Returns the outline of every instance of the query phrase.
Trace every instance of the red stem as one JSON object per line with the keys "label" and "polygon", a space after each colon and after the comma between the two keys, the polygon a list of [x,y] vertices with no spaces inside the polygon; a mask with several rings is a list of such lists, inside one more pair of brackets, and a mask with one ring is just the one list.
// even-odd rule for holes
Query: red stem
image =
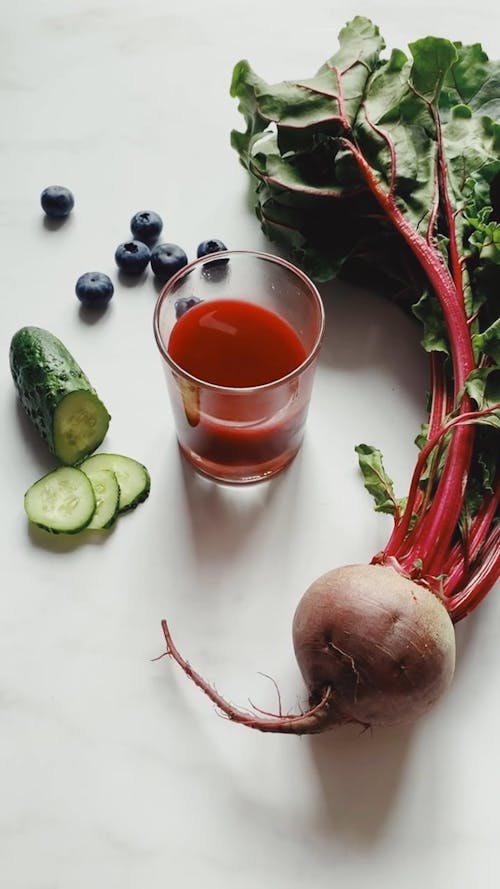
{"label": "red stem", "polygon": [[[450,476],[449,489],[452,496],[451,501],[448,492],[440,498],[439,491],[435,495],[432,505],[415,532],[412,551],[409,557],[410,563],[420,559],[429,574],[439,572],[454,533],[456,523],[451,520],[457,514],[451,509],[451,505],[457,506],[460,514],[473,447],[473,436],[472,429],[463,430],[451,441],[446,463],[441,480],[446,491],[444,480],[448,472]],[[443,209],[448,229],[451,273],[456,290],[456,298],[463,312],[463,319],[467,327],[467,336],[470,348],[470,364],[466,376],[474,366],[474,360],[465,310],[462,269],[458,249],[455,219],[449,196],[447,167],[444,154],[441,124],[439,117],[434,108],[430,106],[436,126],[438,153],[438,168],[441,185],[440,189]],[[455,374],[454,394],[456,399],[462,388],[457,379],[456,369],[454,364]],[[470,409],[470,399],[465,398],[460,408],[465,411]],[[451,348],[453,353],[454,340],[453,331],[448,328]],[[460,478],[460,465],[462,469],[462,478]]]}
{"label": "red stem", "polygon": [[[396,556],[399,551],[405,547],[404,543],[408,532],[413,513],[413,507],[418,491],[420,480],[428,459],[435,448],[445,434],[462,426],[469,425],[499,409],[500,404],[489,408],[457,415],[442,426],[420,451],[417,460],[411,479],[409,492],[405,509],[399,523],[394,529],[390,539],[383,552],[384,561],[388,556]],[[376,560],[381,560],[379,555]]]}
{"label": "red stem", "polygon": [[448,177],[447,167],[444,152],[442,130],[440,118],[433,106],[430,106],[432,111],[436,127],[438,151],[438,165],[441,182],[441,198],[448,229],[449,237],[449,249],[450,263],[452,275],[458,293],[461,299],[461,303],[464,304],[463,279],[462,265],[458,249],[455,220],[455,215],[449,198]]}
{"label": "red stem", "polygon": [[458,592],[468,580],[475,561],[478,557],[486,540],[500,504],[500,473],[493,491],[484,501],[473,519],[465,542],[458,542],[451,550],[443,572],[446,576],[443,588],[445,596],[450,597]]}
{"label": "red stem", "polygon": [[[370,166],[357,146],[347,140],[342,140],[345,147],[351,151],[370,189],[395,227],[401,234],[421,264],[440,303],[449,335],[454,378],[455,398],[463,389],[465,381],[475,366],[471,340],[463,301],[449,270],[441,256],[410,224],[398,207],[392,191],[384,191]],[[447,459],[431,505],[423,520],[416,527],[413,537],[415,544],[405,558],[404,566],[410,571],[416,560],[422,564],[426,572],[431,573],[448,548],[461,513],[463,497],[472,452],[474,432],[472,428],[465,427],[456,430],[448,449]],[[386,133],[376,128],[388,145],[391,157],[391,183],[394,178],[395,153],[393,144]],[[459,406],[459,411],[465,415],[470,409],[470,400],[465,396]]]}
{"label": "red stem", "polygon": [[462,619],[479,605],[492,587],[500,577],[500,525],[496,525],[489,537],[481,553],[481,563],[477,565],[476,569],[469,577],[467,583],[460,592],[453,596],[444,603],[452,619],[455,623]]}
{"label": "red stem", "polygon": [[429,415],[429,419],[428,438],[432,438],[441,427],[446,417],[451,412],[453,405],[453,400],[450,396],[446,382],[444,367],[445,357],[444,353],[435,351],[430,354],[430,362],[431,380],[430,384],[431,392],[431,403]]}
{"label": "red stem", "polygon": [[433,197],[433,199],[430,210],[427,228],[427,239],[430,244],[435,228],[439,210],[440,198],[438,178],[436,176]]}
{"label": "red stem", "polygon": [[341,141],[351,151],[373,194],[382,206],[386,214],[403,237],[425,270],[429,280],[440,302],[450,336],[450,344],[452,348],[452,358],[456,393],[462,390],[467,377],[474,368],[474,360],[468,325],[463,304],[457,297],[457,291],[448,269],[441,256],[411,225],[399,209],[392,194],[385,192],[375,177],[373,171],[358,148],[346,139]]}
{"label": "red stem", "polygon": [[[427,441],[439,434],[441,429],[452,409],[452,399],[448,390],[444,370],[445,354],[434,351],[430,356],[431,384],[431,400],[427,436]],[[418,485],[414,492],[414,498],[410,505],[411,514],[423,516],[428,505],[428,503],[432,488],[434,473],[431,473],[427,485],[425,495]],[[439,458],[439,452],[433,457],[433,463],[437,465]]]}

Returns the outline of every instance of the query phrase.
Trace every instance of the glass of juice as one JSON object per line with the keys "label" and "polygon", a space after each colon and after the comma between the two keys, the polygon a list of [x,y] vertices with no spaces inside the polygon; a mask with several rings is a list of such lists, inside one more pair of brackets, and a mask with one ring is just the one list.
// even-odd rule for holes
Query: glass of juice
{"label": "glass of juice", "polygon": [[227,251],[201,258],[186,266],[165,285],[158,298],[154,314],[154,332],[165,372],[179,445],[184,456],[201,474],[218,481],[233,484],[253,483],[271,477],[288,465],[299,449],[303,438],[315,369],[324,329],[323,305],[317,289],[304,273],[287,261],[269,254],[246,251]]}

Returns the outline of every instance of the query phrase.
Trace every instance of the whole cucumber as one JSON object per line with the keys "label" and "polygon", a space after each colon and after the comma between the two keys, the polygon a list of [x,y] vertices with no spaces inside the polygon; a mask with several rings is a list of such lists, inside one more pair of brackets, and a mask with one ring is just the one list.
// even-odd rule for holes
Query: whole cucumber
{"label": "whole cucumber", "polygon": [[17,331],[12,338],[10,348],[10,364],[11,372],[21,404],[51,451],[65,465],[76,465],[97,448],[104,438],[109,427],[110,415],[92,387],[89,380],[64,344],[50,332],[39,327],[27,326]]}

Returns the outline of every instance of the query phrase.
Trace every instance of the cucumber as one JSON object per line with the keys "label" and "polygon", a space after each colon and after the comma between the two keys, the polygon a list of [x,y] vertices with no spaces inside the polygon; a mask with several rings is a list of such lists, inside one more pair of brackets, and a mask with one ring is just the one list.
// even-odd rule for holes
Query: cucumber
{"label": "cucumber", "polygon": [[87,377],[63,343],[49,331],[28,325],[17,331],[12,338],[10,348],[10,364],[11,372],[21,404],[51,451],[61,463],[71,466],[77,465],[97,448],[104,438],[109,427],[110,415],[92,387]]}
{"label": "cucumber", "polygon": [[150,474],[144,465],[129,457],[116,454],[98,453],[87,458],[80,467],[86,474],[98,470],[110,470],[115,473],[120,490],[119,505],[119,512],[123,512],[134,508],[148,497],[150,490]]}
{"label": "cucumber", "polygon": [[24,502],[25,511],[30,521],[40,527],[52,533],[77,533],[89,525],[96,509],[96,500],[93,487],[86,474],[74,467],[60,467],[45,475],[31,486],[25,493]]}
{"label": "cucumber", "polygon": [[118,515],[120,490],[117,478],[115,473],[109,470],[104,469],[102,470],[88,471],[87,474],[93,488],[96,501],[96,508],[91,520],[86,528],[90,530],[98,530],[110,528],[114,523]]}

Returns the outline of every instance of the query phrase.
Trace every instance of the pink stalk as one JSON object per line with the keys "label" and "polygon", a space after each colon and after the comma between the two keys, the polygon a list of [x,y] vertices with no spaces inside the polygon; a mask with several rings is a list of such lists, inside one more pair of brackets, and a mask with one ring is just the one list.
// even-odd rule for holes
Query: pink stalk
{"label": "pink stalk", "polygon": [[[424,518],[415,535],[415,545],[411,558],[421,558],[427,571],[432,574],[439,571],[455,529],[450,520],[448,497],[443,497],[436,508],[437,495],[432,507]],[[474,366],[474,358],[470,341],[470,333],[465,312],[462,266],[459,255],[455,219],[449,196],[447,167],[444,153],[441,122],[431,105],[436,127],[438,152],[438,169],[441,186],[440,190],[443,210],[448,230],[451,273],[456,290],[456,299],[463,312],[463,319],[467,327],[467,335],[469,346],[469,370],[465,369],[465,377]],[[460,510],[467,480],[468,466],[472,457],[473,441],[472,433],[468,437],[463,430],[450,444],[449,456],[443,475],[447,472],[449,464],[453,466],[456,472],[451,472],[452,484],[455,479],[459,481],[458,471],[461,463],[463,468],[463,477],[455,493],[455,501],[460,503]],[[455,377],[455,400],[462,388],[457,375],[454,361]],[[466,397],[462,401],[461,410],[466,411],[470,409],[470,400]],[[449,329],[450,335],[450,343],[453,355],[454,339],[454,330]],[[427,559],[424,554],[430,554]]]}
{"label": "pink stalk", "polygon": [[431,403],[429,421],[428,437],[432,438],[442,425],[446,417],[452,410],[453,405],[447,389],[444,371],[444,353],[432,352],[430,356],[431,381],[430,385],[431,391]]}
{"label": "pink stalk", "polygon": [[496,525],[481,552],[481,562],[470,576],[465,586],[457,594],[444,601],[452,620],[456,623],[476,608],[485,597],[493,585],[500,577],[500,525]]}
{"label": "pink stalk", "polygon": [[[410,247],[421,264],[440,303],[449,335],[454,376],[455,397],[462,391],[465,381],[475,366],[470,334],[463,301],[449,270],[438,251],[412,227],[397,205],[394,195],[395,151],[392,141],[386,133],[374,127],[387,143],[391,158],[391,188],[388,193],[382,188],[372,169],[357,146],[347,140],[342,140],[345,147],[350,150],[372,193],[379,202],[388,217]],[[473,445],[474,432],[472,428],[465,426],[456,430],[448,450],[447,459],[431,505],[423,519],[416,527],[413,538],[414,543],[404,562],[404,567],[410,571],[415,562],[422,564],[424,571],[431,574],[442,559],[449,546],[460,516]],[[469,398],[463,398],[458,410],[465,415],[470,409]]]}
{"label": "pink stalk", "polygon": [[[428,460],[432,452],[447,433],[460,427],[468,426],[487,416],[500,408],[500,404],[485,409],[458,415],[447,422],[441,427],[420,451],[413,472],[406,506],[400,521],[394,529],[390,539],[383,552],[384,557],[394,557],[400,551],[405,548],[405,541],[408,533],[412,534],[409,530],[414,506],[418,493],[420,481]],[[377,561],[381,560],[377,556]]]}
{"label": "pink stalk", "polygon": [[446,596],[450,597],[459,591],[468,580],[468,576],[471,572],[470,565],[474,565],[475,560],[480,556],[483,545],[488,538],[488,534],[493,523],[500,504],[500,475],[493,491],[484,501],[481,508],[473,519],[465,543],[457,543],[450,552],[448,560],[444,567],[446,578],[444,582],[444,592]]}

